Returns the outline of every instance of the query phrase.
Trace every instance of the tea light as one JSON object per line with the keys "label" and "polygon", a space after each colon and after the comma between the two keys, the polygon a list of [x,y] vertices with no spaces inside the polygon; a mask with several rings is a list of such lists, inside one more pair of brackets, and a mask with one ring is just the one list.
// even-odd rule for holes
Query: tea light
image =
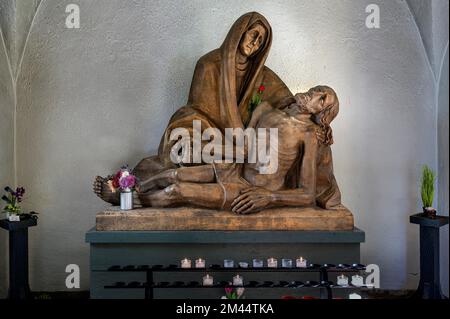
{"label": "tea light", "polygon": [[233,286],[243,286],[243,277],[239,275],[237,275],[233,277]]}
{"label": "tea light", "polygon": [[224,268],[234,268],[234,261],[232,260],[227,259],[225,260],[224,261]]}
{"label": "tea light", "polygon": [[342,274],[341,275],[337,277],[337,284],[340,286],[348,286],[348,277]]}
{"label": "tea light", "polygon": [[360,295],[356,293],[353,293],[349,295],[349,299],[362,299],[361,295]]}
{"label": "tea light", "polygon": [[242,268],[248,268],[248,263],[246,262],[239,262],[239,267]]}
{"label": "tea light", "polygon": [[292,268],[292,259],[282,259],[282,268]]}
{"label": "tea light", "polygon": [[263,265],[263,260],[257,259],[253,259],[253,267],[256,268],[262,268],[264,264]]}
{"label": "tea light", "polygon": [[205,268],[205,260],[201,258],[200,258],[196,260],[195,263],[195,268]]}
{"label": "tea light", "polygon": [[192,264],[190,259],[184,258],[185,259],[181,260],[181,268],[191,268]]}
{"label": "tea light", "polygon": [[267,266],[270,268],[277,268],[278,266],[278,264],[277,259],[273,258],[269,258],[267,261]]}
{"label": "tea light", "polygon": [[307,260],[302,257],[298,257],[300,258],[296,259],[296,267],[299,268],[307,268]]}
{"label": "tea light", "polygon": [[363,277],[359,275],[356,275],[352,276],[352,279],[351,284],[354,286],[358,287],[362,287],[364,284]]}
{"label": "tea light", "polygon": [[203,286],[213,286],[213,277],[208,274],[206,274],[203,278]]}

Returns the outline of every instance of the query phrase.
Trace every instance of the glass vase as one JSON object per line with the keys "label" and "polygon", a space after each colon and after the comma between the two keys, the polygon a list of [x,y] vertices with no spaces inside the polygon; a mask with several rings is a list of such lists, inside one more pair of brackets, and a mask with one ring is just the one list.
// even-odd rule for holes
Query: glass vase
{"label": "glass vase", "polygon": [[120,204],[121,210],[132,210],[133,208],[133,193],[130,189],[126,189],[122,191],[120,195]]}

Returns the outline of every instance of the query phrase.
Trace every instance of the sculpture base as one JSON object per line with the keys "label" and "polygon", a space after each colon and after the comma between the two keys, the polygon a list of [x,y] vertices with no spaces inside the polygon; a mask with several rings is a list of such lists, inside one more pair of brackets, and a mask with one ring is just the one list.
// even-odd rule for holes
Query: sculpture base
{"label": "sculpture base", "polygon": [[315,230],[319,231],[354,230],[354,221],[352,213],[342,205],[334,210],[326,210],[319,208],[280,208],[268,209],[256,214],[248,215],[238,215],[228,211],[208,210],[204,209],[184,207],[176,208],[145,208],[124,212],[117,209],[108,210],[97,214],[96,219],[96,231],[103,231],[186,231],[239,231],[262,230],[270,231],[287,230]]}

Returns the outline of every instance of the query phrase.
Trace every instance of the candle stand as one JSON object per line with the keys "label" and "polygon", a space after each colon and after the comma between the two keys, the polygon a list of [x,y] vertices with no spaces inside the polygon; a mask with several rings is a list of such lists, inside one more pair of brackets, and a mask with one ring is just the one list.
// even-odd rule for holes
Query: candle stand
{"label": "candle stand", "polygon": [[[213,288],[227,287],[224,280],[231,281],[233,277],[238,274],[244,277],[244,284],[248,289],[253,299],[279,298],[280,294],[288,293],[293,287],[295,292],[307,290],[309,294],[328,299],[327,288],[327,281],[336,279],[330,275],[332,271],[330,264],[360,264],[360,245],[365,239],[364,232],[356,228],[349,231],[100,231],[93,229],[86,233],[86,240],[90,246],[90,297],[94,299],[187,298],[194,299],[211,298],[220,293],[219,289],[214,292],[202,287],[201,277],[209,273],[215,280]],[[292,263],[293,268],[282,268],[282,258],[289,258],[293,261],[301,256],[308,260],[321,266],[309,268],[294,268],[296,263]],[[272,257],[278,260],[277,268],[267,269],[267,259]],[[334,297],[341,297],[349,294],[343,289],[333,290],[335,285],[331,285]],[[206,268],[195,268],[195,259],[201,258],[207,261]],[[191,259],[191,268],[181,268],[181,259]],[[234,261],[232,268],[224,268],[231,265],[230,260]],[[258,262],[253,268],[253,258]],[[181,289],[196,287],[200,289]],[[350,267],[348,271],[356,271]],[[261,261],[265,267],[261,268]]]}
{"label": "candle stand", "polygon": [[350,285],[346,287],[339,286],[328,280],[328,273],[357,273],[365,270],[365,266],[360,264],[347,265],[337,265],[339,266],[329,264],[325,265],[312,264],[305,268],[270,268],[266,267],[260,268],[226,268],[219,265],[211,265],[210,267],[202,269],[196,268],[181,268],[176,265],[170,265],[166,266],[160,265],[144,265],[138,266],[130,265],[123,267],[118,265],[112,266],[107,270],[110,272],[146,272],[146,282],[133,281],[128,283],[124,282],[119,282],[103,287],[106,289],[145,289],[145,299],[153,299],[154,295],[154,289],[175,288],[187,288],[191,289],[196,288],[206,289],[215,288],[233,288],[234,286],[228,282],[222,281],[209,286],[202,286],[201,282],[195,281],[186,282],[178,281],[170,282],[166,281],[162,282],[154,282],[154,273],[185,273],[189,272],[202,273],[221,273],[225,272],[234,273],[250,273],[248,272],[261,273],[273,272],[282,273],[294,273],[298,272],[319,274],[319,281],[309,281],[305,282],[293,281],[281,281],[276,283],[269,281],[251,281],[243,285],[244,288],[290,288],[294,289],[309,288],[320,288],[320,299],[333,299],[333,294],[332,289],[360,289],[363,287]]}

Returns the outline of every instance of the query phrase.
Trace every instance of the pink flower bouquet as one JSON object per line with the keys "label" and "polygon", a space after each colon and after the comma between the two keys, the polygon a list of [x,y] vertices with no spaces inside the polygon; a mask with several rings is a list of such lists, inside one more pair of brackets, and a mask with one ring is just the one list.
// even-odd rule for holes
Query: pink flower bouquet
{"label": "pink flower bouquet", "polygon": [[134,189],[137,185],[137,180],[135,176],[131,174],[130,169],[129,171],[128,166],[125,166],[120,169],[108,183],[112,191],[115,192],[119,189],[124,192],[128,192]]}

